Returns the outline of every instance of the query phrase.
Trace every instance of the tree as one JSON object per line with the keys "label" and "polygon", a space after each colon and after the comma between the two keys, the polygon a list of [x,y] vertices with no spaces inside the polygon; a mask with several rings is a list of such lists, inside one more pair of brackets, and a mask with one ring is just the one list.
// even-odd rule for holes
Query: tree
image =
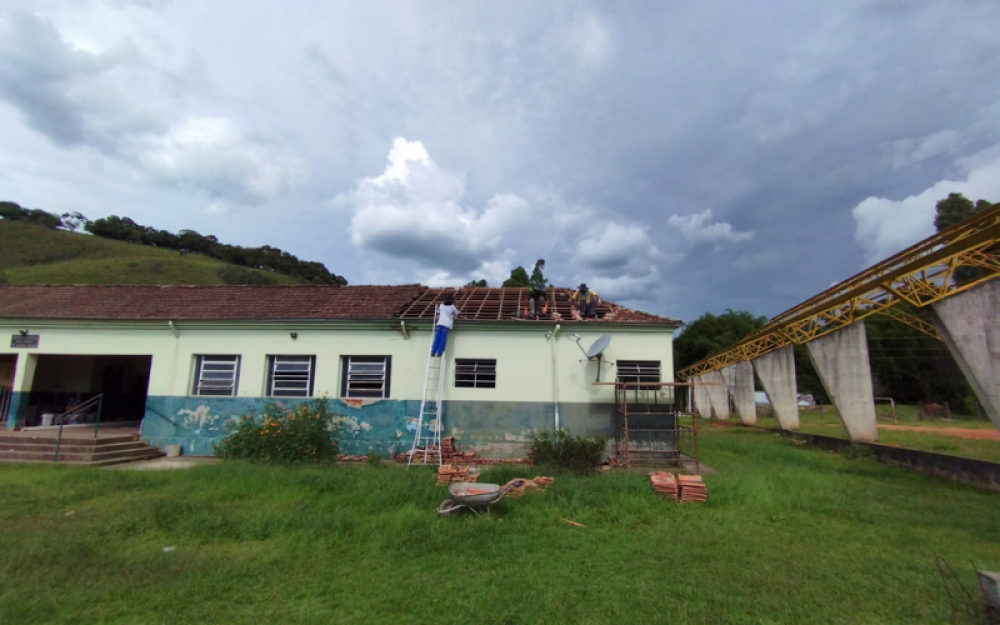
{"label": "tree", "polygon": [[[977,209],[977,205],[960,193],[950,193],[947,198],[940,201],[936,205],[936,212],[934,222],[937,233],[954,225],[975,213]],[[980,204],[986,201],[980,200]]]}
{"label": "tree", "polygon": [[709,356],[729,348],[753,332],[766,325],[768,319],[763,316],[755,316],[748,311],[735,311],[729,309],[717,316],[707,312],[694,321],[685,325],[681,333],[674,342],[674,351],[675,369],[679,370],[704,359]]}
{"label": "tree", "polygon": [[502,285],[503,287],[522,288],[530,286],[530,282],[528,274],[523,266],[519,266],[511,271],[510,276]]}
{"label": "tree", "polygon": [[[940,201],[936,204],[936,212],[934,222],[936,230],[940,232],[971,216],[977,212],[991,206],[989,201],[980,198],[974,205],[971,200],[959,193],[950,193],[947,198]],[[955,273],[955,280],[957,284],[966,283],[982,275],[983,270],[973,267],[959,267]],[[993,247],[990,252],[997,253],[997,248]]]}
{"label": "tree", "polygon": [[475,280],[471,281],[464,286],[471,287],[479,287],[488,288],[488,284],[486,279],[480,279],[479,281]]}

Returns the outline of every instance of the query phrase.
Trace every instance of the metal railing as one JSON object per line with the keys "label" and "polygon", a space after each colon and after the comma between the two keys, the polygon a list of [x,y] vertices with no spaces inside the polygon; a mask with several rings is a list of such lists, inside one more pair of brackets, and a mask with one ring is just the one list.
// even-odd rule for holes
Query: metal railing
{"label": "metal railing", "polygon": [[58,461],[60,453],[61,441],[63,430],[66,421],[73,417],[87,414],[95,405],[97,408],[97,412],[94,429],[94,439],[97,439],[103,403],[103,394],[100,394],[84,402],[73,407],[56,417],[59,422],[59,428],[54,457],[54,461]]}
{"label": "metal railing", "polygon": [[[175,429],[180,427],[177,422],[145,403],[146,410],[150,412],[171,424]],[[142,435],[145,421],[145,416],[140,423],[140,427],[139,429],[140,435]]]}

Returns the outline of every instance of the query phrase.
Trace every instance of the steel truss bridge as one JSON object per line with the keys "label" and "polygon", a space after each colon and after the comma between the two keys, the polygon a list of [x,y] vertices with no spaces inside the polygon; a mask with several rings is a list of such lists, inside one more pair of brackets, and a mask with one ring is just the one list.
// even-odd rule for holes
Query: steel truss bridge
{"label": "steel truss bridge", "polygon": [[[1000,256],[996,247],[1000,241],[1000,204],[994,204],[955,225],[896,254],[775,317],[765,326],[730,348],[677,372],[677,378],[684,380],[743,361],[754,359],[790,344],[803,344],[875,314],[885,315],[908,324],[933,337],[941,339],[935,326],[895,307],[902,302],[922,308],[1000,276]],[[956,274],[962,268],[971,268],[970,275],[956,281]]]}

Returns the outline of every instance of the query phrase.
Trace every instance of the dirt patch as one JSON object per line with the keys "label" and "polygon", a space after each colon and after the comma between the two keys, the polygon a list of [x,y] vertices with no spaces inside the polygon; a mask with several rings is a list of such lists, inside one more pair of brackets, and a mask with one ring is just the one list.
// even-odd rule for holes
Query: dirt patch
{"label": "dirt patch", "polygon": [[1000,431],[993,429],[942,428],[919,426],[891,425],[885,425],[879,424],[878,429],[893,430],[913,431],[951,436],[965,439],[988,440],[993,440],[1000,441]]}

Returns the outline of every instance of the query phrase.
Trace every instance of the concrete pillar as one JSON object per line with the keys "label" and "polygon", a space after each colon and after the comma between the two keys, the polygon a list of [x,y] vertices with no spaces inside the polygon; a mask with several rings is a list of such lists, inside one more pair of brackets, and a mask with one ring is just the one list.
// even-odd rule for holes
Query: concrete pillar
{"label": "concrete pillar", "polygon": [[704,376],[697,376],[691,380],[693,384],[695,403],[695,409],[698,416],[706,419],[711,417],[711,406],[708,394],[704,385],[705,381]]}
{"label": "concrete pillar", "polygon": [[6,426],[10,430],[23,425],[25,418],[24,413],[34,377],[38,357],[30,354],[19,354],[17,360],[14,376],[11,399]]}
{"label": "concrete pillar", "polygon": [[799,430],[799,416],[797,394],[797,387],[794,358],[794,349],[792,345],[787,345],[779,349],[768,353],[752,361],[780,425],[783,430]]}
{"label": "concrete pillar", "polygon": [[936,325],[946,344],[971,386],[978,400],[997,429],[1000,429],[1000,313],[1000,279],[995,279],[932,305],[931,309]]}
{"label": "concrete pillar", "polygon": [[752,364],[748,361],[740,361],[721,370],[728,393],[732,396],[736,409],[739,414],[741,421],[744,425],[752,425],[756,423],[756,406],[754,390],[754,374]]}
{"label": "concrete pillar", "polygon": [[823,385],[834,404],[851,440],[877,441],[878,434],[871,373],[864,321],[860,321],[807,343],[808,352]]}
{"label": "concrete pillar", "polygon": [[722,374],[718,371],[711,371],[703,375],[706,383],[705,389],[708,396],[711,407],[714,412],[717,419],[724,420],[728,420],[730,416],[728,392]]}

